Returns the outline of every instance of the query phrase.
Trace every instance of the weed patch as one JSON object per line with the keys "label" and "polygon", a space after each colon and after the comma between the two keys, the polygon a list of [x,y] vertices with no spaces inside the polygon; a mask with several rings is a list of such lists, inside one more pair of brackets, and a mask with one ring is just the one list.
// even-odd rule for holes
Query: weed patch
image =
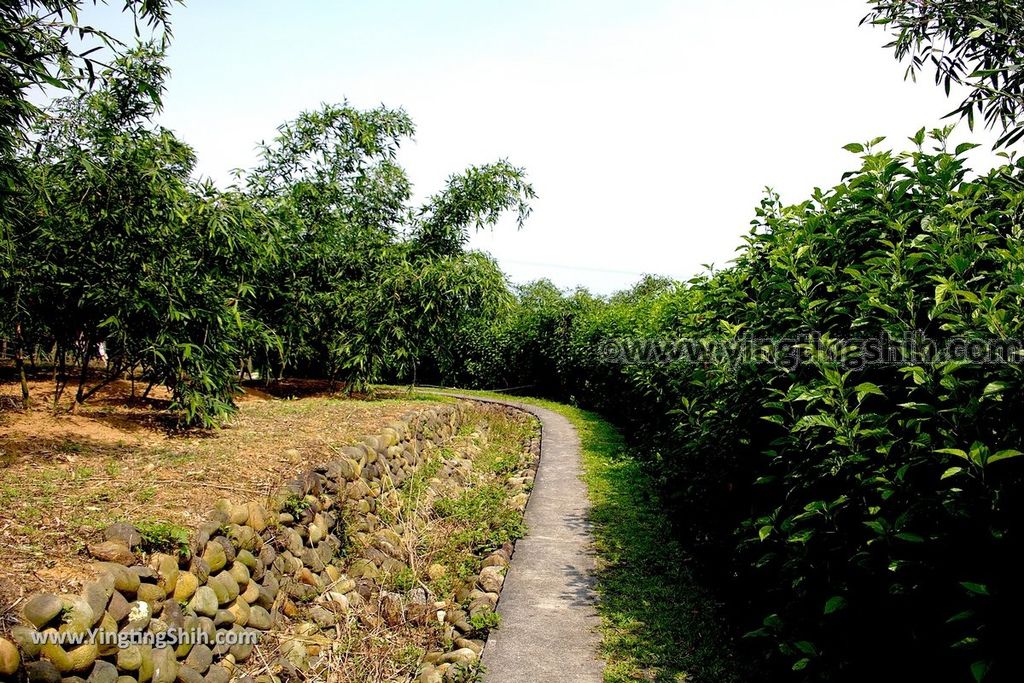
{"label": "weed patch", "polygon": [[[718,605],[690,571],[688,554],[666,534],[670,524],[655,494],[656,487],[639,462],[627,456],[624,441],[616,429],[596,414],[553,402],[515,397],[519,400],[550,409],[567,417],[579,433],[586,482],[592,504],[591,519],[598,557],[597,589],[600,596],[598,607],[602,620],[602,654],[606,660],[605,683],[626,683],[631,681],[733,683],[750,679],[735,652],[733,638],[718,616]],[[473,512],[485,503],[476,500],[452,507]],[[463,393],[506,399],[510,397],[459,390]]]}
{"label": "weed patch", "polygon": [[142,549],[148,552],[159,552],[184,556],[188,555],[190,533],[186,528],[172,523],[159,521],[141,521],[134,525],[142,537]]}
{"label": "weed patch", "polygon": [[457,522],[461,529],[453,535],[453,543],[473,549],[476,553],[485,553],[498,549],[505,543],[513,541],[525,535],[525,524],[520,513],[508,506],[508,491],[497,484],[486,484],[466,491],[454,498],[439,499],[433,508],[439,517]]}

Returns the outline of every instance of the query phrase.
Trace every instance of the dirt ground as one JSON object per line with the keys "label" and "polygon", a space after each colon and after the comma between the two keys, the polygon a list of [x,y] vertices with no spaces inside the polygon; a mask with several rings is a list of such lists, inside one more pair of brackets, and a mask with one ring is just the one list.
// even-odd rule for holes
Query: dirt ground
{"label": "dirt ground", "polygon": [[382,393],[372,399],[325,395],[323,384],[295,381],[275,387],[272,393],[250,386],[239,402],[239,411],[222,430],[173,432],[166,393],[155,389],[145,402],[133,397],[130,382],[116,382],[73,413],[53,410],[53,383],[41,380],[30,383],[33,407],[29,411],[16,410],[21,386],[11,382],[0,382],[0,621],[15,611],[24,597],[38,590],[76,590],[82,578],[91,574],[86,545],[101,539],[101,530],[114,521],[168,522],[192,528],[202,521],[218,497],[249,501],[267,495],[272,486],[315,463],[329,459],[337,450],[363,435],[375,432],[411,409],[427,408],[430,402],[400,392]]}

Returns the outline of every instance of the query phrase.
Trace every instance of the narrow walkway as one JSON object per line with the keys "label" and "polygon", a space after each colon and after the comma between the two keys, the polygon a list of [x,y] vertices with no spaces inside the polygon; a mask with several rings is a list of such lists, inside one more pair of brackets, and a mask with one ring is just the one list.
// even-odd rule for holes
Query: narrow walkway
{"label": "narrow walkway", "polygon": [[500,627],[491,631],[483,655],[486,683],[601,683],[604,663],[598,658],[599,636],[597,629],[600,621],[595,608],[593,542],[587,517],[589,506],[586,487],[580,478],[582,471],[579,438],[567,418],[549,410],[509,400],[497,401],[462,395],[466,399],[506,404],[526,411],[540,418],[542,429],[541,456],[535,484],[526,510],[527,536],[517,542],[498,606],[501,617]]}

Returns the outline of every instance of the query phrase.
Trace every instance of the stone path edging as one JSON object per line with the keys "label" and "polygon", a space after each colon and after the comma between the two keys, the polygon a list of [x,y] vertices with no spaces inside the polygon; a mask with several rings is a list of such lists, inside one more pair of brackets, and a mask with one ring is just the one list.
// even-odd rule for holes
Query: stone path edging
{"label": "stone path edging", "polygon": [[486,683],[554,682],[565,683],[599,683],[603,678],[604,663],[598,657],[600,619],[596,610],[597,596],[594,589],[595,562],[588,513],[589,505],[586,486],[580,478],[582,471],[579,438],[568,419],[550,410],[511,400],[486,399],[454,392],[436,392],[467,400],[507,405],[531,413],[541,421],[541,455],[535,484],[526,509],[527,536],[518,541],[499,599],[500,627],[491,631],[483,653]]}

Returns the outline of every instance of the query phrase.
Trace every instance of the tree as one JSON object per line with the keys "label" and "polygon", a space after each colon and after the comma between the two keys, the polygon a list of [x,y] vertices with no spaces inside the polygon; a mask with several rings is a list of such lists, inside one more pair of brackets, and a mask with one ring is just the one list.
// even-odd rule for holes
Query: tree
{"label": "tree", "polygon": [[[107,47],[116,55],[124,46],[102,30],[79,24],[78,13],[84,3],[80,0],[21,0],[0,4],[0,300],[4,305],[0,311],[0,334],[8,334],[14,342],[16,365],[22,381],[23,402],[28,403],[28,390],[23,367],[23,330],[20,322],[16,322],[24,304],[19,288],[10,280],[15,277],[15,246],[11,230],[19,203],[9,200],[20,188],[24,168],[14,155],[27,139],[26,133],[40,115],[40,109],[30,99],[32,91],[50,87],[67,90],[91,87],[97,79],[100,49]],[[155,31],[162,29],[164,41],[170,37],[169,10],[172,0],[125,0],[124,9],[134,15],[137,30],[140,21]]]}
{"label": "tree", "polygon": [[936,84],[941,84],[949,95],[953,85],[969,87],[969,93],[950,115],[965,118],[973,129],[976,114],[983,118],[987,127],[1002,129],[996,146],[1012,144],[1024,137],[1024,66],[1024,3],[1019,0],[870,0],[871,9],[862,22],[886,26],[895,38],[889,45],[899,60],[909,60],[906,76],[913,79],[928,63],[934,68]]}
{"label": "tree", "polygon": [[450,176],[443,192],[432,197],[422,209],[413,234],[417,253],[424,255],[452,255],[462,250],[468,240],[470,229],[481,229],[494,226],[505,211],[515,210],[518,228],[522,227],[531,210],[528,202],[535,197],[534,189],[526,182],[524,170],[516,167],[504,159],[496,163],[480,166],[471,166],[462,173]]}
{"label": "tree", "polygon": [[[105,46],[119,52],[124,46],[102,30],[89,26],[80,25],[78,14],[83,4],[82,0],[18,0],[0,5],[0,103],[0,163],[8,166],[0,166],[0,192],[9,189],[11,157],[24,138],[24,134],[41,111],[30,99],[31,92],[48,86],[68,90],[94,85],[97,78],[100,52]],[[137,32],[140,20],[154,30],[163,29],[165,39],[170,37],[169,10],[172,0],[125,0],[125,10],[134,14]]]}
{"label": "tree", "polygon": [[284,227],[282,267],[269,276],[256,315],[282,334],[282,357],[264,359],[264,366],[281,374],[286,366],[304,373],[345,381],[351,391],[389,374],[398,376],[413,368],[426,348],[443,343],[455,328],[455,320],[470,308],[492,304],[506,289],[503,277],[491,260],[464,251],[470,229],[493,225],[506,209],[516,210],[520,224],[529,213],[528,200],[535,196],[522,171],[505,161],[471,168],[450,178],[445,188],[416,212],[408,204],[412,187],[396,156],[402,142],[412,136],[415,127],[404,111],[381,107],[363,112],[344,103],[305,113],[280,128],[278,138],[263,147],[263,162],[246,179],[254,199]]}
{"label": "tree", "polygon": [[[400,224],[404,223],[411,186],[395,157],[402,140],[412,135],[414,127],[406,112],[383,107],[363,112],[344,103],[305,113],[280,127],[276,139],[262,147],[263,162],[247,176],[247,187],[256,202],[283,226],[282,267],[264,282],[256,315],[278,331],[282,339],[281,356],[261,359],[267,375],[284,373],[285,368],[336,379],[347,367],[354,373],[371,372],[369,361],[354,349],[367,349],[371,342],[352,334],[357,324],[386,326],[390,313],[371,310],[370,302],[379,301],[378,310],[387,302],[379,299],[381,274],[390,267]],[[372,344],[379,354],[388,352],[379,342]]]}
{"label": "tree", "polygon": [[[138,84],[149,83],[159,97],[165,73],[160,48],[145,45],[120,58],[102,76],[103,85],[86,96],[57,100],[37,130],[38,142],[32,155],[24,159],[26,178],[18,219],[13,222],[15,300],[23,302],[16,323],[29,325],[57,348],[55,404],[69,378],[65,357],[78,372],[75,404],[85,401],[102,386],[128,371],[172,389],[174,407],[186,423],[209,425],[233,409],[240,358],[260,340],[274,344],[272,333],[244,314],[254,293],[253,283],[278,253],[274,225],[238,191],[221,192],[191,179],[195,153],[168,130],[152,125],[157,100]],[[101,342],[107,349],[106,368],[95,382],[90,366]]]}

